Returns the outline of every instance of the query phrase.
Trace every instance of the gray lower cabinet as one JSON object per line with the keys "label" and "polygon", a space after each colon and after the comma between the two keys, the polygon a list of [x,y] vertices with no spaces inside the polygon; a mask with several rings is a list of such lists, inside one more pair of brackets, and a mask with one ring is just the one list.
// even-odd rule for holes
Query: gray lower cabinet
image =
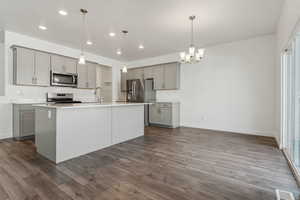
{"label": "gray lower cabinet", "polygon": [[149,119],[150,125],[155,126],[155,125],[169,127],[176,128],[180,126],[180,104],[177,102],[159,102],[161,103],[157,103],[150,105],[149,114]]}
{"label": "gray lower cabinet", "polygon": [[13,50],[13,56],[14,78],[14,84],[21,85],[30,85],[45,86],[49,86],[50,84],[50,56],[49,54],[25,48],[18,47],[14,47]]}
{"label": "gray lower cabinet", "polygon": [[35,133],[35,111],[31,104],[13,104],[13,137],[18,140],[24,139],[34,135]]}

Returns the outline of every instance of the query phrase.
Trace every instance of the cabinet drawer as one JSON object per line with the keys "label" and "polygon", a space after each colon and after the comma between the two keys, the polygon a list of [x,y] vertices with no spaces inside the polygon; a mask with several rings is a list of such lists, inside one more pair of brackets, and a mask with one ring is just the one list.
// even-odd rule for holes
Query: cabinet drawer
{"label": "cabinet drawer", "polygon": [[170,108],[171,109],[172,108],[172,104],[170,103],[159,103],[159,107],[162,108]]}

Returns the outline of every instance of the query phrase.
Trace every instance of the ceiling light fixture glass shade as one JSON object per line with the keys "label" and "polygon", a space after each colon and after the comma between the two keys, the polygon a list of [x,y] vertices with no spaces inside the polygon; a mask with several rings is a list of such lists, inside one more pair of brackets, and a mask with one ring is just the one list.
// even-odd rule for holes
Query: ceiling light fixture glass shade
{"label": "ceiling light fixture glass shade", "polygon": [[81,53],[78,60],[78,64],[84,65],[86,62],[85,56],[84,53],[84,49],[86,34],[85,36],[86,30],[86,19],[85,19],[88,12],[86,9],[80,9],[80,11],[82,15],[82,26],[81,43]]}
{"label": "ceiling light fixture glass shade", "polygon": [[47,30],[47,27],[43,25],[39,25],[39,27],[37,27],[41,30]]}
{"label": "ceiling light fixture glass shade", "polygon": [[139,49],[144,49],[144,47],[141,43],[139,46]]}
{"label": "ceiling light fixture glass shade", "polygon": [[68,15],[68,12],[65,10],[60,10],[58,11],[60,15],[64,16]]}
{"label": "ceiling light fixture glass shade", "polygon": [[118,49],[116,53],[119,55],[122,55],[122,53],[121,49]]}
{"label": "ceiling light fixture glass shade", "polygon": [[86,64],[86,60],[84,54],[81,54],[78,60],[78,64],[85,65]]}
{"label": "ceiling light fixture glass shade", "polygon": [[93,45],[93,42],[91,40],[87,40],[86,44],[89,45]]}
{"label": "ceiling light fixture glass shade", "polygon": [[203,59],[205,51],[205,49],[201,48],[197,49],[194,45],[194,25],[193,23],[196,17],[197,16],[190,16],[189,19],[191,22],[191,42],[190,46],[188,50],[188,53],[184,52],[181,52],[180,55],[180,59],[181,63],[185,63],[190,64],[199,62]]}
{"label": "ceiling light fixture glass shade", "polygon": [[114,32],[110,32],[109,35],[110,37],[114,37],[116,34]]}
{"label": "ceiling light fixture glass shade", "polygon": [[127,67],[125,65],[122,69],[123,74],[124,73],[125,73],[129,72],[127,71]]}

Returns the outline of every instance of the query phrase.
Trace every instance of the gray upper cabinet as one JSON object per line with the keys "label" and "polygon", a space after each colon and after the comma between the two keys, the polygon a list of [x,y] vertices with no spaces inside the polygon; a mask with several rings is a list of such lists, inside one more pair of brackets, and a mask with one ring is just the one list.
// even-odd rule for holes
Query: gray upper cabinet
{"label": "gray upper cabinet", "polygon": [[77,72],[76,67],[77,63],[75,59],[70,58],[62,56],[56,55],[52,55],[51,58],[51,68],[53,72],[62,73],[71,73],[75,74]]}
{"label": "gray upper cabinet", "polygon": [[103,66],[101,67],[102,75],[102,84],[108,83],[108,84],[110,83],[111,85],[112,81],[112,69],[109,67]]}
{"label": "gray upper cabinet", "polygon": [[[99,77],[101,80],[100,79],[101,89],[100,95],[106,103],[112,101],[112,68],[110,67],[105,66],[101,66],[101,77]],[[98,80],[98,76],[97,78]]]}
{"label": "gray upper cabinet", "polygon": [[12,46],[13,54],[13,80],[14,84],[19,85],[46,86],[50,86],[50,71],[58,73],[65,73],[78,74],[78,88],[90,89],[94,89],[98,87],[108,86],[106,88],[108,91],[110,86],[111,89],[112,81],[112,68],[105,66],[101,66],[95,63],[88,62],[84,65],[78,65],[76,59],[58,55],[44,52],[23,47],[17,46]]}
{"label": "gray upper cabinet", "polygon": [[53,72],[60,73],[64,73],[65,70],[64,67],[65,69],[64,64],[64,57],[56,55],[52,55],[51,58],[51,69]]}
{"label": "gray upper cabinet", "polygon": [[157,90],[175,90],[180,88],[180,64],[178,63],[166,63],[168,64],[164,64],[156,66],[155,66],[153,70],[154,78],[154,89]]}
{"label": "gray upper cabinet", "polygon": [[138,79],[142,81],[144,78],[144,69],[142,68],[136,68],[132,70],[133,75],[132,73],[133,79]]}
{"label": "gray upper cabinet", "polygon": [[87,63],[86,65],[78,64],[77,65],[78,81],[78,88],[87,88],[88,84],[87,86],[88,82],[88,76]]}
{"label": "gray upper cabinet", "polygon": [[87,70],[87,80],[88,78],[87,82],[88,82],[87,86],[89,89],[93,89],[96,88],[96,75],[97,75],[96,71],[97,65],[92,63],[88,63]]}
{"label": "gray upper cabinet", "polygon": [[168,89],[170,90],[175,89],[179,89],[180,87],[180,64],[178,63],[169,63],[164,65],[164,89]]}
{"label": "gray upper cabinet", "polygon": [[127,73],[122,73],[122,70],[121,73],[121,91],[125,92],[126,90],[126,80],[136,79],[140,79],[143,84],[143,80],[153,78],[154,80],[154,89],[157,90],[176,90],[180,88],[180,63],[175,62],[173,63],[168,63],[164,64],[156,65],[149,67],[137,68],[129,69]]}
{"label": "gray upper cabinet", "polygon": [[135,77],[134,72],[132,69],[128,69],[127,73],[126,74],[126,79],[129,80],[130,80],[134,79],[134,75]]}
{"label": "gray upper cabinet", "polygon": [[46,53],[38,52],[36,52],[35,55],[35,70],[36,84],[45,86],[49,86],[50,80],[50,55]]}
{"label": "gray upper cabinet", "polygon": [[49,86],[50,82],[50,57],[48,54],[33,50],[19,47],[15,47],[13,48],[14,70],[14,84],[21,85],[32,85],[45,86]]}
{"label": "gray upper cabinet", "polygon": [[154,78],[154,67],[148,67],[144,68],[144,79],[149,79]]}
{"label": "gray upper cabinet", "polygon": [[156,90],[160,90],[165,89],[164,84],[164,67],[162,66],[155,66],[153,70],[154,76],[154,89]]}
{"label": "gray upper cabinet", "polygon": [[71,73],[73,74],[77,73],[77,60],[72,58],[67,58],[66,56],[65,61],[65,65],[64,63],[65,68],[65,72],[67,73]]}
{"label": "gray upper cabinet", "polygon": [[14,65],[14,83],[20,85],[34,85],[35,83],[35,53],[34,51],[29,49],[17,47],[13,49]]}
{"label": "gray upper cabinet", "polygon": [[98,65],[93,63],[88,62],[84,65],[79,64],[77,65],[78,81],[78,88],[87,89],[95,89],[96,87],[96,77],[97,75],[96,68],[99,67]]}

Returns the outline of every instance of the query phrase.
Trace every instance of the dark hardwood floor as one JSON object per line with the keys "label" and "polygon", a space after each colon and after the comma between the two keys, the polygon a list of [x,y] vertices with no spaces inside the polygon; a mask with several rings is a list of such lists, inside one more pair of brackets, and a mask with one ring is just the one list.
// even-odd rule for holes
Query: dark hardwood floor
{"label": "dark hardwood floor", "polygon": [[128,200],[224,200],[275,200],[275,188],[292,191],[298,197],[300,192],[282,153],[276,146],[275,139],[269,138],[187,128],[174,129],[154,128],[147,128],[145,136],[128,142],[117,145],[56,165],[38,155],[32,141],[18,142],[11,140],[0,140],[0,200],[38,199],[49,200],[71,199]]}

